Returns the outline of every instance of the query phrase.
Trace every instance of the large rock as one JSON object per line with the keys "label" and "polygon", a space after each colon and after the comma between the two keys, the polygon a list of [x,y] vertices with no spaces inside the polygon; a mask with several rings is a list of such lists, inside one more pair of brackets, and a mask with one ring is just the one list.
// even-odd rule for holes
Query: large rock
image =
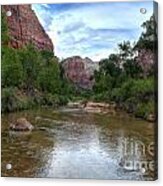
{"label": "large rock", "polygon": [[17,131],[30,131],[34,128],[32,124],[28,121],[27,122],[26,118],[20,118],[16,120],[16,122],[10,124],[10,130]]}
{"label": "large rock", "polygon": [[94,82],[94,77],[93,79],[94,71],[94,70],[98,68],[98,64],[97,62],[93,62],[92,60],[88,58],[84,58],[84,59],[79,56],[74,56],[66,59],[62,62],[62,65],[64,69],[65,75],[73,84],[80,88],[87,89],[92,89]]}
{"label": "large rock", "polygon": [[101,108],[110,108],[111,105],[107,103],[95,102],[87,102],[86,107],[98,108],[96,107]]}
{"label": "large rock", "polygon": [[21,48],[26,45],[30,42],[32,41],[32,42],[38,49],[43,50],[53,51],[53,45],[51,40],[40,23],[34,11],[32,10],[31,5],[3,5],[2,7],[2,11],[6,14],[7,11],[11,11],[11,16],[9,16],[7,17],[7,21],[10,38],[10,40],[9,45],[14,48]]}
{"label": "large rock", "polygon": [[84,105],[84,109],[86,112],[95,113],[109,113],[114,114],[115,112],[116,107],[115,103],[110,104],[106,103],[94,102],[88,102]]}

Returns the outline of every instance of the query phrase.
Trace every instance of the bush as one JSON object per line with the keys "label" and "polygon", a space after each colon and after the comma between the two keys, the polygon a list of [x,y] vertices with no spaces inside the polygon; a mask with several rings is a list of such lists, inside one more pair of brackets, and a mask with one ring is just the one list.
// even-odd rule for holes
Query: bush
{"label": "bush", "polygon": [[1,105],[2,112],[11,112],[20,110],[24,110],[30,108],[34,105],[30,99],[24,96],[25,97],[19,96],[18,97],[19,93],[18,95],[18,89],[13,87],[8,87],[10,88],[3,88],[2,91],[2,97],[1,99],[2,103],[2,107]]}
{"label": "bush", "polygon": [[37,81],[38,87],[41,91],[46,92],[48,92],[54,94],[58,93],[58,95],[61,91],[61,84],[60,73],[59,66],[56,61],[52,61],[54,60],[50,61],[48,65],[44,65],[40,70],[37,77]]}
{"label": "bush", "polygon": [[37,82],[37,77],[41,67],[41,64],[43,64],[43,60],[41,55],[39,51],[38,52],[32,44],[29,44],[24,48],[20,50],[17,51],[17,53],[21,62],[23,67],[24,81],[24,88],[30,93],[31,90],[32,92],[35,86],[36,88]]}
{"label": "bush", "polygon": [[55,107],[60,105],[64,105],[68,103],[68,101],[67,97],[63,96],[55,95],[57,94],[53,95],[49,93],[46,94],[44,94],[41,101],[41,105],[43,105]]}
{"label": "bush", "polygon": [[14,49],[5,47],[4,49],[3,47],[2,62],[2,87],[16,86],[21,87],[23,83],[24,77],[23,67],[20,60],[18,55],[17,54]]}
{"label": "bush", "polygon": [[109,100],[110,96],[108,92],[103,92],[98,94],[97,94],[93,96],[92,97],[93,100],[96,101],[101,102],[99,101],[104,101],[108,102],[110,99]]}
{"label": "bush", "polygon": [[136,115],[134,116],[146,118],[148,114],[153,113],[154,115],[154,96],[155,92],[154,87],[154,78],[150,77],[152,78],[144,79],[129,79],[128,81],[124,82],[120,88],[115,88],[111,93],[111,100],[117,102],[119,105],[121,107],[130,113],[134,113]]}
{"label": "bush", "polygon": [[145,119],[147,118],[149,114],[155,114],[154,109],[155,109],[154,106],[154,104],[155,106],[154,101],[150,101],[146,103],[140,103],[138,104],[135,112],[135,116],[137,117],[141,117]]}
{"label": "bush", "polygon": [[58,58],[54,56],[53,52],[37,50],[32,43],[20,49],[15,49],[8,47],[9,38],[7,25],[5,13],[3,11],[2,18],[2,79],[2,112],[8,112],[30,108],[37,105],[47,105],[51,106],[62,105],[66,104],[68,101],[67,95],[74,93],[73,88],[64,77],[61,67],[58,62]]}

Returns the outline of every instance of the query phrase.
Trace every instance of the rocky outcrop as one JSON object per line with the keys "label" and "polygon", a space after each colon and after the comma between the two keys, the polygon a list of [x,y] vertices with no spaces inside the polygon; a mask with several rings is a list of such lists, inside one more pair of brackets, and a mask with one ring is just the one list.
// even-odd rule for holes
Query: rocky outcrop
{"label": "rocky outcrop", "polygon": [[85,101],[80,101],[76,102],[69,102],[67,106],[70,108],[76,108],[81,109],[86,112],[91,113],[100,113],[104,114],[109,113],[114,114],[116,110],[116,104],[114,103],[109,103],[95,102],[87,101],[89,102]]}
{"label": "rocky outcrop", "polygon": [[16,120],[16,122],[10,124],[10,130],[15,131],[31,131],[34,127],[33,128],[32,124],[29,123],[26,119],[27,118],[20,118]]}
{"label": "rocky outcrop", "polygon": [[142,67],[144,76],[148,75],[148,74],[153,67],[155,63],[156,65],[156,58],[154,52],[150,50],[144,49],[140,49],[138,52],[138,56],[136,58],[137,63]]}
{"label": "rocky outcrop", "polygon": [[32,42],[38,49],[43,50],[53,51],[53,45],[51,40],[47,34],[46,33],[39,21],[34,11],[32,10],[31,5],[2,5],[2,10],[5,14],[9,11],[11,12],[11,16],[7,16],[7,21],[10,38],[10,40],[9,45],[14,48],[21,48],[26,45],[30,42]]}
{"label": "rocky outcrop", "polygon": [[115,113],[115,109],[116,107],[115,103],[111,104],[106,103],[94,102],[87,102],[84,107],[84,109],[86,112],[97,113],[113,113],[111,114]]}
{"label": "rocky outcrop", "polygon": [[62,64],[64,71],[66,77],[75,85],[80,88],[87,89],[92,89],[94,82],[93,74],[95,69],[96,69],[98,65],[96,64],[88,58],[83,59],[79,56],[75,56],[65,59],[62,63]]}

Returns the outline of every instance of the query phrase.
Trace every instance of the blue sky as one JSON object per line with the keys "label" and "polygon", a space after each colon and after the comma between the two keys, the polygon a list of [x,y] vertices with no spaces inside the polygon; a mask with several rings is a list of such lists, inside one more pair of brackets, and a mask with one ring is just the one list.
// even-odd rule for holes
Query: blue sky
{"label": "blue sky", "polygon": [[[120,2],[98,3],[79,3],[45,4],[33,4],[32,7],[39,19],[45,30],[52,40],[55,48],[55,54],[60,58],[64,58],[76,55],[80,55],[82,57],[89,57],[95,61],[97,61],[108,56],[111,52],[117,52],[117,44],[125,40],[129,40],[133,42],[137,40],[143,30],[140,26],[145,20],[149,19],[153,12],[153,5],[152,1],[145,1],[143,2]],[[140,13],[140,8],[146,8],[147,11],[145,15]]]}

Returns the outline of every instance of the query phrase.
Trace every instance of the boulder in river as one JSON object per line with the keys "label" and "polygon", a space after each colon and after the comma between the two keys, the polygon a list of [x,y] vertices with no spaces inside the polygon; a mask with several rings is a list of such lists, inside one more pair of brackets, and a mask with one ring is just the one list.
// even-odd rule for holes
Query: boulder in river
{"label": "boulder in river", "polygon": [[115,111],[115,104],[111,104],[98,102],[87,102],[85,105],[84,110],[88,112],[97,113],[114,113]]}
{"label": "boulder in river", "polygon": [[20,118],[16,120],[16,122],[10,124],[10,130],[17,131],[30,131],[34,128],[32,124],[28,121],[27,122],[26,118]]}

